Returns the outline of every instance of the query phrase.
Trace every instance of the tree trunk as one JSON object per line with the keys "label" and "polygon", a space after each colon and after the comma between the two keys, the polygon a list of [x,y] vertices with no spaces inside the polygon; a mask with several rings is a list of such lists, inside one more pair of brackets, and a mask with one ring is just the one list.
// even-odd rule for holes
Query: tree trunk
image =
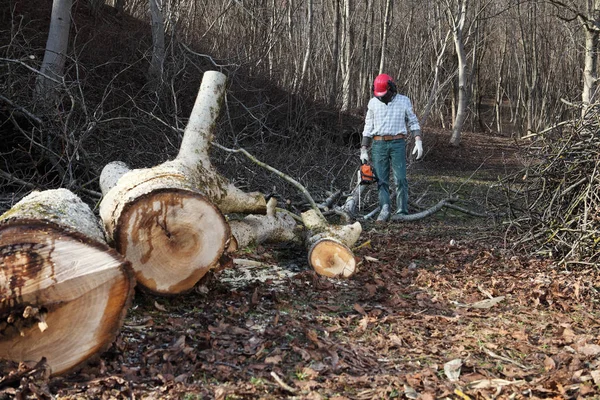
{"label": "tree trunk", "polygon": [[151,17],[151,23],[152,41],[153,45],[151,62],[149,68],[148,73],[151,80],[157,82],[161,79],[162,75],[165,58],[165,27],[163,11],[163,2],[159,0],[149,0],[149,5]]}
{"label": "tree trunk", "polygon": [[337,102],[338,86],[339,55],[339,46],[340,42],[339,38],[340,34],[340,0],[333,0],[333,25],[331,58],[332,58],[330,77],[331,80],[329,98],[329,105],[335,107]]}
{"label": "tree trunk", "polygon": [[456,17],[453,16],[450,10],[448,10],[449,18],[452,24],[453,30],[453,35],[458,64],[458,96],[456,110],[456,117],[453,124],[453,128],[450,143],[454,146],[460,146],[462,129],[467,115],[467,109],[469,98],[469,86],[468,81],[469,77],[465,47],[464,49],[463,31],[465,23],[467,0],[460,0],[459,3]]}
{"label": "tree trunk", "polygon": [[352,61],[353,31],[351,24],[352,10],[352,0],[344,0],[344,8],[342,16],[343,26],[343,36],[342,43],[344,44],[343,49],[343,54],[341,66],[342,72],[342,100],[341,111],[348,111],[351,104]]}
{"label": "tree trunk", "polygon": [[441,67],[443,62],[443,58],[447,44],[449,35],[451,34],[451,31],[448,31],[444,39],[440,43],[441,47],[439,52],[437,55],[436,64],[434,70],[434,77],[430,92],[425,109],[421,118],[421,127],[425,126],[427,122],[432,108],[438,96],[439,92],[439,76]]}
{"label": "tree trunk", "polygon": [[392,4],[392,0],[386,0],[385,14],[383,24],[381,43],[381,48],[379,68],[379,74],[384,73],[385,60],[387,44],[388,40],[388,31],[390,24],[390,17]]}
{"label": "tree trunk", "polygon": [[267,204],[267,210],[266,215],[249,215],[240,220],[230,220],[230,226],[234,243],[230,246],[229,251],[239,250],[251,245],[256,245],[267,242],[290,242],[299,241],[300,236],[297,230],[297,224],[293,217],[283,212],[276,213],[276,206],[277,202],[275,198],[271,198]]}
{"label": "tree trunk", "polygon": [[351,225],[335,226],[329,225],[321,218],[317,214],[313,209],[302,213],[302,220],[308,232],[306,243],[309,249],[308,256],[309,265],[320,275],[330,277],[338,277],[347,278],[353,275],[356,271],[356,261],[353,253],[350,248],[358,239],[362,231],[361,223],[357,222]]}
{"label": "tree trunk", "polygon": [[0,358],[16,361],[37,361],[45,357],[53,375],[60,375],[75,368],[94,355],[104,351],[114,340],[121,326],[133,294],[134,279],[127,260],[106,245],[96,219],[90,208],[66,188],[32,193],[0,217],[0,291],[2,298],[0,305]]}
{"label": "tree trunk", "polygon": [[595,96],[598,84],[597,83],[598,77],[597,66],[599,33],[596,27],[598,24],[590,27],[584,24],[585,36],[585,52],[583,78],[582,103],[583,103],[582,116],[585,116],[586,113],[591,104],[595,102]]}
{"label": "tree trunk", "polygon": [[299,79],[295,88],[294,92],[296,92],[302,88],[307,71],[312,51],[313,22],[313,4],[312,0],[308,0],[307,5],[307,28],[306,47],[302,67]]}
{"label": "tree trunk", "polygon": [[56,97],[56,90],[60,85],[63,77],[66,55],[68,49],[71,14],[72,0],[54,0],[53,4],[49,31],[44,56],[40,70],[42,74],[37,77],[36,86],[36,96],[41,103],[50,106],[50,104]]}
{"label": "tree trunk", "polygon": [[122,163],[111,163],[104,168],[101,175],[101,187],[104,196],[100,205],[100,213],[108,238],[115,243],[116,248],[131,261],[138,283],[147,289],[158,294],[176,294],[191,289],[208,270],[216,266],[221,256],[228,247],[231,236],[230,228],[222,213],[248,213],[261,214],[265,212],[266,205],[264,197],[259,193],[245,193],[235,187],[225,178],[218,174],[210,162],[208,151],[213,135],[225,90],[225,75],[209,70],[204,75],[195,105],[186,128],[178,156],[174,159],[152,168],[130,170]]}

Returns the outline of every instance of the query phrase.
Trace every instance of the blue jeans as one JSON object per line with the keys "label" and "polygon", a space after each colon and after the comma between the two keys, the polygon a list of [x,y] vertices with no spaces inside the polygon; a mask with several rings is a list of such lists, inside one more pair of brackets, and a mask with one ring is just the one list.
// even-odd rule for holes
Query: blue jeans
{"label": "blue jeans", "polygon": [[372,156],[373,164],[377,178],[379,200],[379,204],[382,206],[386,204],[390,205],[390,190],[389,186],[390,180],[390,165],[392,169],[397,188],[396,199],[396,213],[401,213],[408,214],[408,182],[406,176],[406,141],[402,139],[388,141],[378,140],[374,140],[372,144]]}

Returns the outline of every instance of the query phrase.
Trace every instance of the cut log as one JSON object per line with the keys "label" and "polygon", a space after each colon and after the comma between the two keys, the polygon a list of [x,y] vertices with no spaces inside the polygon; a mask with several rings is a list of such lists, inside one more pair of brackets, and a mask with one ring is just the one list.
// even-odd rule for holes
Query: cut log
{"label": "cut log", "polygon": [[[126,179],[121,179],[119,186],[105,197],[101,204],[100,212],[107,231],[112,233],[112,239],[118,252],[131,262],[138,284],[149,291],[161,295],[170,295],[184,292],[192,288],[210,269],[215,267],[228,246],[231,235],[229,226],[221,212],[200,192],[178,187],[177,182],[159,178],[136,186],[135,181],[128,185]],[[113,209],[114,217],[106,213],[109,209],[105,207],[114,195],[121,201],[116,203],[117,207]]]}
{"label": "cut log", "polygon": [[350,247],[357,241],[362,231],[361,223],[357,222],[350,225],[330,225],[320,217],[317,214],[313,209],[305,212],[301,215],[304,224],[308,231],[307,241],[309,265],[320,275],[330,277],[340,277],[347,278],[353,275],[356,270],[356,261],[353,253]]}
{"label": "cut log", "polygon": [[257,245],[266,242],[301,242],[301,235],[298,231],[298,227],[296,222],[293,217],[284,212],[276,212],[276,208],[277,202],[275,198],[271,198],[267,204],[267,211],[266,215],[249,215],[240,220],[230,220],[230,225],[234,243],[230,250],[233,251],[245,248],[251,245]]}
{"label": "cut log", "polygon": [[177,294],[190,289],[212,268],[217,266],[220,258],[229,246],[231,232],[223,213],[245,213],[264,214],[266,207],[264,196],[259,193],[246,193],[238,189],[216,171],[210,161],[208,153],[225,91],[225,75],[214,71],[209,71],[204,74],[201,86],[183,138],[179,153],[175,159],[151,168],[129,170],[125,164],[118,162],[108,164],[102,172],[100,181],[103,197],[100,206],[100,212],[107,238],[131,262],[140,286],[160,295]]}
{"label": "cut log", "polygon": [[134,279],[129,263],[119,254],[105,243],[100,227],[90,208],[66,188],[32,193],[0,217],[0,358],[15,361],[38,361],[45,357],[53,375],[60,375],[75,368],[106,349],[114,340],[120,328],[133,295]]}

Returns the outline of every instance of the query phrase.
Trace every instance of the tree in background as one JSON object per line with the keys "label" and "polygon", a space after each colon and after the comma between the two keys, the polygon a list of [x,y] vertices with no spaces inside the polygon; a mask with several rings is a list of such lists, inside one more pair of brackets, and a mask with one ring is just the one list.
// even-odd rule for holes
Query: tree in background
{"label": "tree in background", "polygon": [[152,54],[148,72],[150,80],[156,82],[162,78],[163,71],[163,67],[165,60],[165,24],[163,12],[164,5],[162,0],[149,0],[149,7],[151,18],[152,46]]}
{"label": "tree in background", "polygon": [[72,0],[54,0],[52,10],[50,26],[43,61],[40,70],[41,74],[37,78],[35,91],[38,99],[38,103],[46,107],[50,105],[57,97],[57,93],[56,89],[61,85],[63,77],[69,41],[69,36],[71,20],[71,14]]}
{"label": "tree in background", "polygon": [[586,1],[584,7],[580,7],[573,1],[561,2],[562,1],[551,0],[551,4],[557,7],[558,11],[567,14],[558,16],[563,20],[570,21],[576,18],[583,29],[585,40],[585,44],[583,76],[583,86],[581,94],[581,99],[583,104],[582,111],[584,117],[589,107],[597,100],[598,80],[598,52],[600,29],[600,0]]}

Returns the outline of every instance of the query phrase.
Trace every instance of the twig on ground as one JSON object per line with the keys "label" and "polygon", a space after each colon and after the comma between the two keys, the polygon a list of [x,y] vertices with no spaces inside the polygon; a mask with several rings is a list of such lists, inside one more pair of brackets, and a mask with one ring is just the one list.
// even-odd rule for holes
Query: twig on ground
{"label": "twig on ground", "polygon": [[285,390],[291,393],[296,393],[297,391],[297,389],[293,388],[285,383],[276,373],[277,372],[272,371],[271,374],[271,375],[276,382]]}

